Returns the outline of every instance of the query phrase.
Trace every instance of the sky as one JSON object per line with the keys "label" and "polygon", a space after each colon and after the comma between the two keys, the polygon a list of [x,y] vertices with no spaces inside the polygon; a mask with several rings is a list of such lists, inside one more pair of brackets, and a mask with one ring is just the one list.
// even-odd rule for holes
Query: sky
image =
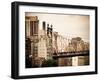
{"label": "sky", "polygon": [[26,12],[25,15],[28,16],[38,16],[40,27],[41,30],[42,22],[45,21],[46,21],[46,23],[51,25],[52,23],[53,27],[53,31],[55,31],[59,33],[61,35],[65,37],[71,38],[76,37],[81,37],[83,40],[88,41],[89,41],[89,35],[90,21],[90,17],[88,15],[84,15],[72,14],[52,14],[48,13],[50,14],[46,13],[38,13],[30,12]]}

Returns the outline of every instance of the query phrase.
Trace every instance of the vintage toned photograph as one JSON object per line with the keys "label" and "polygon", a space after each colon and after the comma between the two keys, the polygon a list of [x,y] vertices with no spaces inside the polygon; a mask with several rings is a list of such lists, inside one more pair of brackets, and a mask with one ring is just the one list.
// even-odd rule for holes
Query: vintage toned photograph
{"label": "vintage toned photograph", "polygon": [[89,44],[90,44],[89,40],[90,36],[90,17],[89,15],[71,14],[48,13],[30,12],[25,12],[25,68],[33,68],[50,67],[59,67],[84,66],[88,66],[90,63],[90,57],[89,53],[90,49]]}

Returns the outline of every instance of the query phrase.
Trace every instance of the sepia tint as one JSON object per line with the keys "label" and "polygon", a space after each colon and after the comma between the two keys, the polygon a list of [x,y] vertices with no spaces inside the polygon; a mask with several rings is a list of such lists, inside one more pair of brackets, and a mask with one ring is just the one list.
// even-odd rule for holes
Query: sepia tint
{"label": "sepia tint", "polygon": [[89,15],[70,14],[61,14],[43,13],[25,12],[25,67],[28,68],[32,68],[49,67],[59,67],[64,66],[62,67],[75,66],[84,66],[89,65],[89,49],[90,51],[89,44],[89,34],[90,20]]}

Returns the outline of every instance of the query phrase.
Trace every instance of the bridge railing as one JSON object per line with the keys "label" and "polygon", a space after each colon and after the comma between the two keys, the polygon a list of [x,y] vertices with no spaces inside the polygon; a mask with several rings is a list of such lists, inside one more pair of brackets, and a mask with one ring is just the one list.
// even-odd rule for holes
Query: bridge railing
{"label": "bridge railing", "polygon": [[53,53],[53,57],[59,57],[66,56],[64,57],[71,56],[81,56],[79,55],[83,56],[81,55],[85,56],[83,55],[89,55],[89,50],[85,50],[87,51],[79,51],[67,52],[63,52]]}

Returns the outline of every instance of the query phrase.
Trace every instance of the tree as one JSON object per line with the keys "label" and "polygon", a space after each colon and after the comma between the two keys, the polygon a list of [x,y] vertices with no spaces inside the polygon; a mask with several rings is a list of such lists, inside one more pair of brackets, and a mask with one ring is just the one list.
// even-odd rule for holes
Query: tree
{"label": "tree", "polygon": [[42,67],[50,67],[57,66],[57,62],[56,61],[52,59],[47,59],[49,60],[45,60],[42,64]]}

